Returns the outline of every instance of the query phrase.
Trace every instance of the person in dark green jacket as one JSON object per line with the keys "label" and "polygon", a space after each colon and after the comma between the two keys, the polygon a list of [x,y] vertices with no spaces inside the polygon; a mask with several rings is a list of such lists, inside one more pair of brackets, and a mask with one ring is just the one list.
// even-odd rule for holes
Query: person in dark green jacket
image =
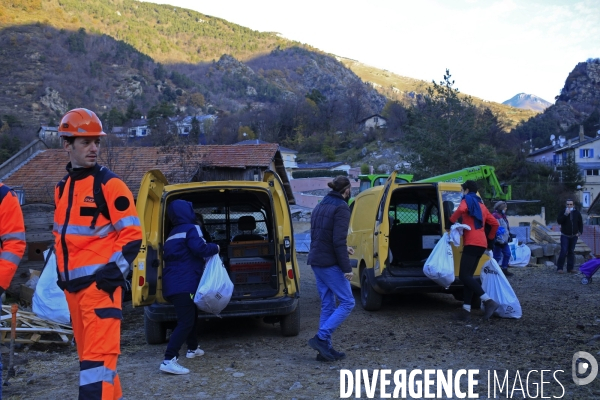
{"label": "person in dark green jacket", "polygon": [[557,273],[563,273],[563,269],[566,257],[567,263],[567,273],[575,273],[574,269],[574,250],[579,237],[583,232],[583,220],[580,212],[574,208],[574,203],[572,199],[568,199],[566,202],[566,207],[560,211],[557,217],[557,221],[561,228],[561,251],[557,263]]}

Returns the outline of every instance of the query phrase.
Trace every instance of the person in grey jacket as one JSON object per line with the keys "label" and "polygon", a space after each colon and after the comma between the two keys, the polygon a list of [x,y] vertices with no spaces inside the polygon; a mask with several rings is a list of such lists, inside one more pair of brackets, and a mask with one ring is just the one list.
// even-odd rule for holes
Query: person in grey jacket
{"label": "person in grey jacket", "polygon": [[574,269],[574,250],[579,237],[583,232],[583,221],[580,212],[574,208],[574,203],[572,199],[567,199],[565,208],[560,211],[557,217],[557,221],[561,228],[561,251],[557,263],[557,272],[562,274],[565,261],[565,257],[567,260],[567,273],[575,273]]}
{"label": "person in grey jacket", "polygon": [[[318,352],[317,360],[326,361],[333,361],[345,358],[345,354],[334,349],[332,345],[332,334],[350,314],[354,306],[355,302],[350,285],[353,274],[349,261],[348,254],[353,254],[353,249],[348,247],[346,240],[350,218],[350,211],[347,202],[351,194],[351,185],[349,179],[344,176],[339,176],[327,185],[332,189],[314,209],[311,218],[311,245],[307,262],[312,268],[315,275],[317,287],[321,300],[321,312],[318,333],[307,343]],[[339,303],[336,308],[336,297]]]}

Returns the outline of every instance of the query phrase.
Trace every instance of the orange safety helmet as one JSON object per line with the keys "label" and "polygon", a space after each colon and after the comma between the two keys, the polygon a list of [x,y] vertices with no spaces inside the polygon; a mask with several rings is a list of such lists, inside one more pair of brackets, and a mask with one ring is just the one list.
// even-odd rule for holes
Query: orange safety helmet
{"label": "orange safety helmet", "polygon": [[103,131],[102,124],[100,120],[94,112],[84,108],[77,108],[67,112],[62,118],[59,125],[58,130],[60,137],[88,137],[103,136],[107,134]]}

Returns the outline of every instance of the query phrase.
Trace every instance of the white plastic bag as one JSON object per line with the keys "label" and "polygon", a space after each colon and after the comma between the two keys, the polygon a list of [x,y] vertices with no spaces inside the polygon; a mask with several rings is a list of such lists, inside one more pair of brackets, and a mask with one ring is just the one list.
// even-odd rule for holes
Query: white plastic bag
{"label": "white plastic bag", "polygon": [[194,298],[194,302],[200,310],[217,315],[227,306],[231,298],[234,286],[228,275],[226,270],[218,254],[207,259],[206,266]]}
{"label": "white plastic bag", "polygon": [[425,263],[423,271],[426,276],[445,288],[448,288],[455,280],[453,255],[448,233],[446,231],[435,246]]}
{"label": "white plastic bag", "polygon": [[452,244],[456,247],[460,246],[460,238],[463,234],[464,229],[465,230],[471,230],[471,227],[469,225],[456,223],[451,226],[450,237]]}
{"label": "white plastic bag", "polygon": [[512,239],[509,243],[509,248],[511,253],[511,257],[509,261],[510,264],[511,260],[513,262],[515,261],[517,257],[516,254],[516,249],[518,246],[518,241],[515,237],[515,239]]}
{"label": "white plastic bag", "polygon": [[526,244],[516,245],[515,254],[516,256],[514,260],[511,258],[509,265],[513,267],[525,267],[528,265],[531,258],[531,250]]}
{"label": "white plastic bag", "polygon": [[519,244],[515,250],[515,254],[516,256],[514,260],[512,258],[508,264],[512,267],[525,267],[529,264],[529,260],[531,260],[531,249],[525,244]]}
{"label": "white plastic bag", "polygon": [[59,323],[70,324],[70,314],[64,291],[59,288],[57,284],[58,274],[55,254],[53,250],[46,250],[44,253],[44,258],[47,262],[36,286],[32,301],[32,310],[38,317]]}
{"label": "white plastic bag", "polygon": [[[483,291],[501,306],[493,313],[502,318],[512,318],[517,319],[522,317],[522,309],[514,291],[498,264],[493,258],[492,252],[487,252],[490,260],[484,264],[480,275]],[[484,309],[484,304],[482,301],[482,309]]]}

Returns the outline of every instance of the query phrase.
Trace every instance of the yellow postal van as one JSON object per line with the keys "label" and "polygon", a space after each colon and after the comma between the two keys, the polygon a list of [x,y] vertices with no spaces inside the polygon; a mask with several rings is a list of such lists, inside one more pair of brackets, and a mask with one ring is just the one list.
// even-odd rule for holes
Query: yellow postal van
{"label": "yellow postal van", "polygon": [[[365,310],[376,310],[381,307],[383,295],[416,292],[444,292],[452,294],[458,299],[462,298],[462,285],[458,279],[459,268],[462,246],[453,248],[456,279],[447,291],[424,275],[423,267],[426,260],[446,229],[450,228],[449,218],[459,205],[462,198],[460,184],[454,183],[404,183],[396,179],[396,173],[392,173],[385,185],[371,188],[359,194],[351,206],[351,217],[347,242],[355,251],[350,257],[354,275],[351,285],[361,290],[361,304]],[[484,254],[474,276],[479,277],[481,267],[488,259]],[[473,301],[474,307],[479,303],[478,299]]]}
{"label": "yellow postal van", "polygon": [[[177,318],[173,307],[162,296],[163,245],[171,229],[171,223],[167,214],[167,205],[174,200],[181,199],[192,202],[196,215],[201,215],[211,240],[220,246],[220,256],[234,285],[234,290],[230,303],[221,313],[221,317],[267,317],[272,322],[280,321],[282,335],[297,336],[300,328],[299,291],[299,272],[294,245],[292,221],[286,194],[279,176],[275,172],[265,171],[263,182],[249,181],[211,181],[169,185],[163,174],[156,169],[146,173],[142,181],[136,204],[143,231],[143,239],[140,251],[133,264],[132,293],[132,306],[145,306],[144,318],[146,341],[150,344],[165,342],[167,328],[172,327]],[[216,316],[199,311],[199,318],[212,318]]]}

